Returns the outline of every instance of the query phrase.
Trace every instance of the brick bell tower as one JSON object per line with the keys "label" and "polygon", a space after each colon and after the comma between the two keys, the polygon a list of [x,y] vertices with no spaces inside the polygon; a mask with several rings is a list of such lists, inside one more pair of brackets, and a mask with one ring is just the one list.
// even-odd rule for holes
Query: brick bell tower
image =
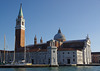
{"label": "brick bell tower", "polygon": [[22,5],[23,4],[20,4],[20,8],[19,12],[18,17],[16,20],[15,34],[15,50],[21,49],[20,48],[25,46],[25,19],[23,18]]}

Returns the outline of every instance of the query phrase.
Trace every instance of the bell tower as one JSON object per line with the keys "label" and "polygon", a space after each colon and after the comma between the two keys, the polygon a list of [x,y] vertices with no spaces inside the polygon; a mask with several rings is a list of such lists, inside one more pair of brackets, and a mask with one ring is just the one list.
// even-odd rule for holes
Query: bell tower
{"label": "bell tower", "polygon": [[23,4],[20,4],[20,8],[18,16],[16,20],[15,34],[15,50],[19,50],[18,49],[25,46],[25,19],[23,18],[22,5]]}
{"label": "bell tower", "polygon": [[35,34],[34,41],[34,45],[38,44],[37,43],[37,38]]}

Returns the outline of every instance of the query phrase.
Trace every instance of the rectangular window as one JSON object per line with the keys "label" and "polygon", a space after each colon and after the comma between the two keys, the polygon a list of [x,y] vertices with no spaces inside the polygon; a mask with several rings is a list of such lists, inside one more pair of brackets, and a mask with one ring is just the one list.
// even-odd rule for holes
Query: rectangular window
{"label": "rectangular window", "polygon": [[55,53],[55,51],[52,52]]}
{"label": "rectangular window", "polygon": [[45,58],[46,60],[46,56],[45,54]]}
{"label": "rectangular window", "polygon": [[54,61],[55,63],[55,59],[54,57]]}
{"label": "rectangular window", "polygon": [[55,43],[53,41],[53,46],[55,46]]}
{"label": "rectangular window", "polygon": [[75,55],[72,56],[75,57]]}
{"label": "rectangular window", "polygon": [[73,62],[75,62],[75,59],[73,59]]}
{"label": "rectangular window", "polygon": [[24,22],[22,22],[22,25],[24,25]]}
{"label": "rectangular window", "polygon": [[63,61],[64,63],[64,58]]}

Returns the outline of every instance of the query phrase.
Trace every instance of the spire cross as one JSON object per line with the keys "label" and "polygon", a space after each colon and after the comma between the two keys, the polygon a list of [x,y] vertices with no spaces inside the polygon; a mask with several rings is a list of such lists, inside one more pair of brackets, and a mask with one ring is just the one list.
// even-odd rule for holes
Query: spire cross
{"label": "spire cross", "polygon": [[22,6],[22,2],[20,5],[20,9]]}
{"label": "spire cross", "polygon": [[89,36],[88,33],[86,38],[89,39]]}
{"label": "spire cross", "polygon": [[59,27],[58,33],[61,33],[61,31]]}

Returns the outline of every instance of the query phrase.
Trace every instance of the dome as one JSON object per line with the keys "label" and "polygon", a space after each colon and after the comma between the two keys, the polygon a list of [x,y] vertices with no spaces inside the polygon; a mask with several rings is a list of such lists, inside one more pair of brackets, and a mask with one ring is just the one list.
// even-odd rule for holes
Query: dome
{"label": "dome", "polygon": [[61,33],[61,30],[59,29],[57,34],[54,36],[54,40],[62,41],[62,42],[66,40],[65,36]]}

